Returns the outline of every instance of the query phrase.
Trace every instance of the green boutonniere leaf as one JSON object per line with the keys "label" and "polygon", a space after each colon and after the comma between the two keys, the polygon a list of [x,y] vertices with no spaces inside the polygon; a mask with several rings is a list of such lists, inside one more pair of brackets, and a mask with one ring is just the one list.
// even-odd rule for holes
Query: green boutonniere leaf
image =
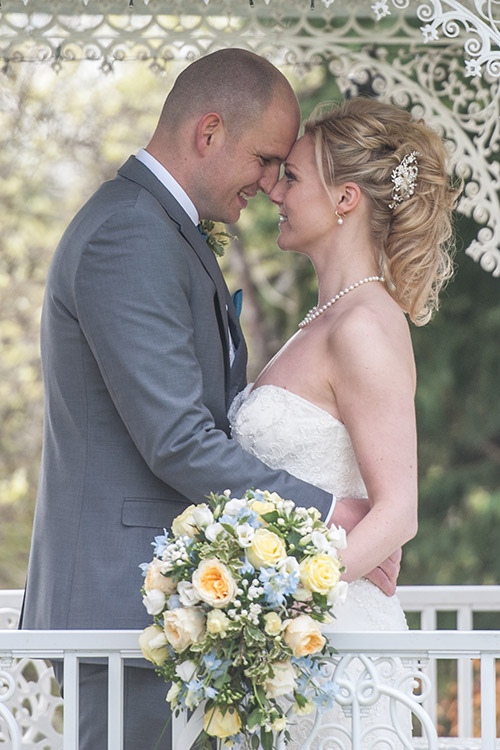
{"label": "green boutonniere leaf", "polygon": [[226,231],[224,224],[206,219],[201,221],[201,227],[204,233],[207,235],[206,239],[207,243],[216,256],[221,257],[224,255],[225,249],[231,240],[238,239]]}

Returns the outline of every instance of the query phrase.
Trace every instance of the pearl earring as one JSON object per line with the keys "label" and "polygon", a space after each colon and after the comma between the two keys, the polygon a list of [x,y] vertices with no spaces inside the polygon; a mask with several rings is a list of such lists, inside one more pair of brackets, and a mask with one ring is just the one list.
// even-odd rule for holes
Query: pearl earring
{"label": "pearl earring", "polygon": [[342,225],[344,222],[344,214],[339,213],[336,209],[335,211],[335,215],[339,218],[337,218],[337,223],[338,225]]}

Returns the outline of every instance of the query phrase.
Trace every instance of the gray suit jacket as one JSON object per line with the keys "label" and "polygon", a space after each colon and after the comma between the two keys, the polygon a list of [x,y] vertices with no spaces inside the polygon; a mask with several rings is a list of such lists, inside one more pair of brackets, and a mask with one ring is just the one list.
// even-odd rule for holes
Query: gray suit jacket
{"label": "gray suit jacket", "polygon": [[[210,491],[232,490],[236,495],[251,487],[269,488],[302,504],[315,505],[326,514],[331,496],[280,471],[274,471],[241,449],[230,437],[226,413],[233,396],[245,385],[246,349],[231,298],[211,250],[178,203],[148,169],[132,156],[113,180],[103,185],[73,219],[59,244],[48,275],[41,330],[42,359],[45,394],[44,445],[22,624],[28,629],[103,628],[142,628],[151,621],[140,601],[141,573],[138,564],[152,558],[151,542],[188,504],[203,502]],[[229,324],[237,347],[233,368],[229,366],[228,335]]]}

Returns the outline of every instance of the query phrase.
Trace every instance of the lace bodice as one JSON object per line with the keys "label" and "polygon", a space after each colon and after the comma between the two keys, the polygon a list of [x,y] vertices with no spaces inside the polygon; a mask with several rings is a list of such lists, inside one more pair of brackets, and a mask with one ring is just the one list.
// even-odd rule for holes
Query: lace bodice
{"label": "lace bodice", "polygon": [[282,468],[300,479],[333,493],[340,497],[366,497],[366,489],[360,474],[350,437],[344,424],[321,408],[294,393],[274,385],[263,385],[252,391],[251,384],[235,398],[229,412],[232,434],[244,449],[256,456],[273,468]]}

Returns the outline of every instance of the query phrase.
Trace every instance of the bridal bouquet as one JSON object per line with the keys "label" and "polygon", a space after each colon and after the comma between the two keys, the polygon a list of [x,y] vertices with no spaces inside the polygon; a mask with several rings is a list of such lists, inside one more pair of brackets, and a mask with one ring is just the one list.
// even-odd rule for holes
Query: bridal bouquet
{"label": "bridal bouquet", "polygon": [[[173,521],[171,531],[155,538],[153,561],[141,565],[144,574],[143,603],[155,621],[139,636],[143,655],[156,665],[157,673],[171,686],[166,697],[174,712],[204,704],[203,738],[210,736],[225,739],[228,747],[273,748],[275,733],[283,732],[286,743],[290,737],[288,725],[294,715],[331,708],[338,687],[324,675],[324,658],[333,652],[321,630],[320,622],[328,622],[335,602],[344,595],[346,585],[339,579],[343,569],[338,550],[345,547],[345,530],[323,524],[318,509],[300,507],[269,491],[247,490],[241,498],[231,498],[229,491],[221,495],[211,494],[208,503],[189,507]],[[291,719],[286,709],[292,705]]]}

